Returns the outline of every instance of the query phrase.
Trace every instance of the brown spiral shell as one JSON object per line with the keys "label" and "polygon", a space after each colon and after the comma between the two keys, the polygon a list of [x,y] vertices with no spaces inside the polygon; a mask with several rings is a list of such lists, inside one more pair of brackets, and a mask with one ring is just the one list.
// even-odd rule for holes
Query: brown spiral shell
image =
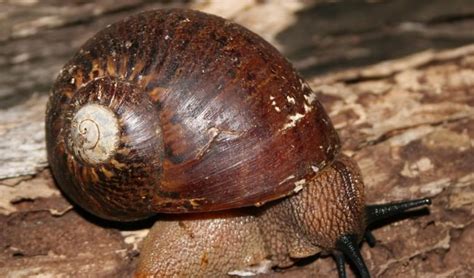
{"label": "brown spiral shell", "polygon": [[[158,10],[141,13],[109,26],[91,38],[65,66],[54,84],[48,104],[46,124],[48,158],[57,183],[69,197],[86,209],[102,217],[119,220],[135,220],[159,212],[173,213],[217,210],[261,204],[288,195],[301,189],[307,179],[331,161],[339,151],[339,139],[328,117],[312,91],[277,50],[258,36],[243,27],[218,17],[190,10]],[[89,114],[101,120],[97,123],[87,118]]]}

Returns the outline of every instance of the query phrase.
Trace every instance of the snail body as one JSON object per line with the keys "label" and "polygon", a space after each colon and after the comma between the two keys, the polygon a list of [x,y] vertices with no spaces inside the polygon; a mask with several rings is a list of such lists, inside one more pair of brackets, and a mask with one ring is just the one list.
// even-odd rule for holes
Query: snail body
{"label": "snail body", "polygon": [[[365,206],[362,179],[355,163],[340,153],[340,140],[328,116],[310,88],[294,70],[291,65],[275,48],[247,29],[218,17],[190,10],[160,10],[141,13],[109,26],[90,39],[64,67],[52,89],[47,109],[46,130],[48,157],[55,179],[66,195],[86,210],[106,219],[129,221],[145,218],[157,213],[179,214],[193,212],[201,214],[176,215],[172,225],[157,223],[158,236],[149,236],[147,246],[174,251],[162,234],[176,235],[182,221],[189,223],[193,234],[215,234],[240,246],[243,241],[256,243],[249,245],[249,252],[268,261],[267,266],[291,266],[291,259],[310,255],[322,250],[335,255],[341,265],[342,252],[352,260],[359,258],[360,263],[355,262],[362,275],[368,274],[360,254],[348,254],[344,246],[357,247],[370,221],[428,203],[428,199],[393,204],[386,207]],[[219,255],[219,250],[211,252],[216,261],[224,259],[234,262],[224,265],[210,263],[206,270],[180,265],[180,257],[167,256],[167,262],[153,249],[146,249],[137,274],[145,276],[176,274],[203,275],[225,273],[255,261]],[[178,240],[183,245],[195,246],[192,256],[210,248],[205,238],[193,237],[190,241]],[[289,246],[280,246],[273,240],[292,232],[294,236]],[[155,260],[174,268],[169,269]],[[184,268],[188,273],[176,272]]]}

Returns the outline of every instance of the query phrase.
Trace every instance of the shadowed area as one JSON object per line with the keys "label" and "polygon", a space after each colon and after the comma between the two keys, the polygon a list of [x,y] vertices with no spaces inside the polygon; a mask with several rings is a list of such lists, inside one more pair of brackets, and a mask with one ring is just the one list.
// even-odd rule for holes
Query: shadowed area
{"label": "shadowed area", "polygon": [[284,52],[299,70],[306,76],[371,64],[386,60],[405,56],[428,49],[445,49],[463,45],[474,41],[474,35],[471,31],[474,24],[474,2],[458,0],[450,1],[437,0],[433,1],[427,0],[414,1],[408,0],[396,1],[337,1],[315,5],[296,13],[296,22],[277,35],[276,40],[283,45]]}

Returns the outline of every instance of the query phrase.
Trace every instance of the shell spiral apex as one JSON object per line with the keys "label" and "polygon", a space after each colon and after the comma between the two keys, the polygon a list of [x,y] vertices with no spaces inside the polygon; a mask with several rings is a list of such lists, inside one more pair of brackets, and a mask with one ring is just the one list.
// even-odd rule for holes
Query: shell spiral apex
{"label": "shell spiral apex", "polygon": [[48,156],[53,174],[62,190],[79,205],[99,216],[119,220],[132,220],[145,217],[157,212],[173,213],[221,210],[262,204],[297,192],[315,172],[331,162],[339,151],[339,139],[328,117],[312,91],[283,56],[272,46],[257,35],[241,26],[218,17],[191,10],[158,10],[138,14],[111,25],[98,33],[85,44],[64,67],[52,89],[48,105],[46,129]]}
{"label": "shell spiral apex", "polygon": [[75,157],[80,158],[86,162],[92,164],[98,164],[107,160],[116,150],[119,139],[119,130],[118,121],[114,113],[104,106],[96,104],[88,104],[79,109],[72,119],[70,135],[71,137],[68,141],[69,147],[75,155]]}

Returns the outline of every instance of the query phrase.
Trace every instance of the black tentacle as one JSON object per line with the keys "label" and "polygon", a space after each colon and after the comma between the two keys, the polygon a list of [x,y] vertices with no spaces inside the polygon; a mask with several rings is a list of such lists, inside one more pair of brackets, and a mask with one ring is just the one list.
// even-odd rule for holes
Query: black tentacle
{"label": "black tentacle", "polygon": [[366,230],[364,234],[364,237],[367,242],[368,243],[370,247],[374,247],[376,243],[376,240],[371,231],[367,230]]}
{"label": "black tentacle", "polygon": [[344,254],[338,251],[333,253],[333,256],[336,262],[337,267],[338,275],[339,278],[347,278],[345,270],[345,263]]}
{"label": "black tentacle", "polygon": [[[355,265],[358,270],[359,274],[361,278],[370,278],[370,275],[359,249],[357,237],[354,235],[342,235],[336,243],[336,248],[349,258],[351,262]],[[339,265],[338,270],[339,272]]]}
{"label": "black tentacle", "polygon": [[427,198],[422,198],[424,199],[420,199],[393,203],[377,205],[367,205],[365,211],[366,215],[367,225],[369,225],[380,220],[395,216],[409,209],[431,204],[431,199]]}

